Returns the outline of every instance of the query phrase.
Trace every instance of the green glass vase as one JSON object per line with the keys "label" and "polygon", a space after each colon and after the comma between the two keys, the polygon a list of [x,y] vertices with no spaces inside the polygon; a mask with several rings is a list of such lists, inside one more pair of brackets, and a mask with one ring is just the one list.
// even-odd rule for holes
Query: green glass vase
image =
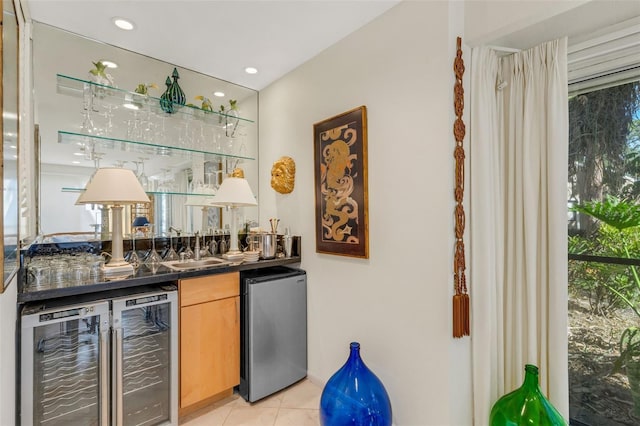
{"label": "green glass vase", "polygon": [[170,88],[172,83],[170,78],[168,76],[165,83],[165,84],[167,88],[165,92],[161,95],[160,100],[160,105],[163,111],[164,111],[170,114],[174,112],[173,104],[170,97]]}
{"label": "green glass vase", "polygon": [[543,426],[547,425],[560,426],[568,425],[561,415],[546,398],[541,391],[539,385],[538,369],[535,365],[527,364],[525,367],[525,375],[524,382],[521,387],[501,397],[494,405],[490,414],[490,426]]}

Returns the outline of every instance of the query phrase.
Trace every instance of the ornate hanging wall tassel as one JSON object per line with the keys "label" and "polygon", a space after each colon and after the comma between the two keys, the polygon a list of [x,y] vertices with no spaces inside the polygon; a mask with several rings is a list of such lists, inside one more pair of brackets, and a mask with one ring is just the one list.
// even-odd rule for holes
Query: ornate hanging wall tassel
{"label": "ornate hanging wall tassel", "polygon": [[464,107],[464,92],[462,80],[465,69],[462,57],[461,38],[458,36],[456,57],[453,65],[456,81],[454,87],[454,106],[456,118],[453,128],[456,145],[454,152],[455,166],[455,187],[454,194],[456,203],[455,212],[455,240],[454,263],[454,289],[455,293],[453,297],[453,337],[458,338],[470,335],[470,305],[467,290],[465,271],[466,269],[464,243],[463,239],[465,226],[465,214],[463,206],[464,184],[464,165],[465,155],[463,145],[463,141],[465,134],[465,125],[462,119]]}

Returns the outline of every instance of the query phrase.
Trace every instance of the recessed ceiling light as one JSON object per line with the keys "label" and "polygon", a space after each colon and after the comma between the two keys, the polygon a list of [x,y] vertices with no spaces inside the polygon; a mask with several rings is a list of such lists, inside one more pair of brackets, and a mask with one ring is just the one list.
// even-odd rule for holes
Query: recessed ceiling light
{"label": "recessed ceiling light", "polygon": [[75,164],[79,164],[82,162],[78,161],[73,161],[70,163]]}
{"label": "recessed ceiling light", "polygon": [[137,105],[130,103],[124,103],[123,106],[125,108],[133,110],[139,110],[139,107]]}
{"label": "recessed ceiling light", "polygon": [[113,19],[112,17],[112,22],[119,28],[125,30],[132,30],[136,27],[135,26],[133,22],[124,18],[118,17],[114,17]]}
{"label": "recessed ceiling light", "polygon": [[73,155],[78,156],[84,156],[85,154],[81,152],[74,152]]}
{"label": "recessed ceiling light", "polygon": [[118,68],[118,64],[112,61],[108,60],[101,59],[100,61],[105,67],[110,68]]}
{"label": "recessed ceiling light", "polygon": [[246,73],[249,74],[255,74],[259,71],[256,68],[252,67],[246,67],[245,70]]}
{"label": "recessed ceiling light", "polygon": [[216,91],[215,93],[214,91],[214,96],[219,97],[224,97],[225,95],[225,93],[220,91]]}

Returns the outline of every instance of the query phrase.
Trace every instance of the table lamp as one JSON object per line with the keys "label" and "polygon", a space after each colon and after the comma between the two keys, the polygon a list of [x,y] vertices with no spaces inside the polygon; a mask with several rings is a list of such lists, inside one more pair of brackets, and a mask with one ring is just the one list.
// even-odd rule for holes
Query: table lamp
{"label": "table lamp", "polygon": [[133,172],[128,169],[112,167],[113,168],[101,168],[97,169],[87,184],[84,192],[78,198],[75,204],[98,204],[110,206],[112,211],[112,247],[111,260],[104,266],[103,271],[106,277],[115,276],[125,276],[134,273],[133,266],[124,260],[123,253],[122,217],[123,205],[143,203],[148,203],[150,200]]}
{"label": "table lamp", "polygon": [[238,246],[237,221],[236,216],[238,207],[257,206],[256,200],[247,181],[243,178],[237,177],[227,177],[222,183],[217,191],[213,201],[216,206],[225,206],[230,208],[231,212],[230,247],[225,256],[232,255],[236,255],[241,253]]}

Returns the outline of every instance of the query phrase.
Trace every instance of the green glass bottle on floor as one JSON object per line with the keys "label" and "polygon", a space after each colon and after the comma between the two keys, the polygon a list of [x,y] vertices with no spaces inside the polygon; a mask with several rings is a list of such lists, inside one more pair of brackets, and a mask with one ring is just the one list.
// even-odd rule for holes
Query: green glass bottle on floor
{"label": "green glass bottle on floor", "polygon": [[514,391],[507,394],[500,398],[494,405],[491,411],[490,418],[490,426],[544,426],[548,425],[559,426],[565,426],[568,425],[561,415],[546,398],[540,390],[538,378],[538,369],[535,365],[527,364],[525,367],[525,376],[523,385]]}

